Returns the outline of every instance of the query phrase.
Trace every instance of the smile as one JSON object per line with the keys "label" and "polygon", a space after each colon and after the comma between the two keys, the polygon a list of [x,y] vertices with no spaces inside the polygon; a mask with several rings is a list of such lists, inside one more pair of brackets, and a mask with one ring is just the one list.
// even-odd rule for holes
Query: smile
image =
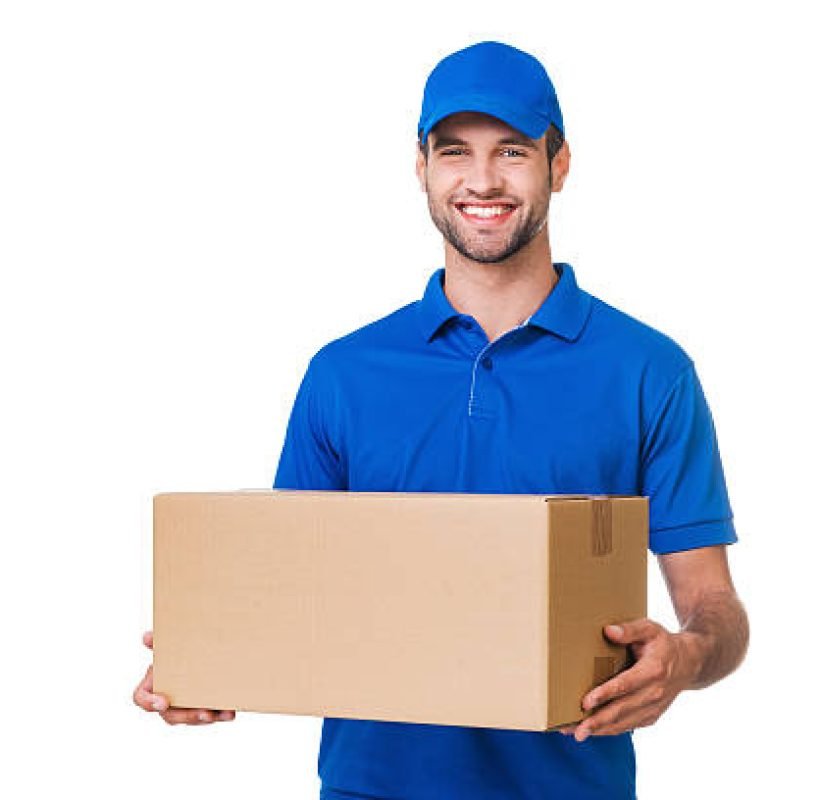
{"label": "smile", "polygon": [[455,205],[460,214],[471,222],[495,224],[500,224],[507,220],[512,215],[517,206],[507,204],[491,205],[475,205],[467,203],[457,203]]}

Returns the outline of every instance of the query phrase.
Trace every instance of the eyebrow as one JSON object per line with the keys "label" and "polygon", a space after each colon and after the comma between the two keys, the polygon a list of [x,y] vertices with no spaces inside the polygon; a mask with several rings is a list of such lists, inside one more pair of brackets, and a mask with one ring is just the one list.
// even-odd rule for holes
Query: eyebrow
{"label": "eyebrow", "polygon": [[[452,136],[443,136],[437,137],[433,149],[434,152],[447,147],[456,146],[467,146],[468,142]],[[529,149],[536,149],[534,142],[526,138],[512,136],[499,139],[496,144],[515,145]]]}

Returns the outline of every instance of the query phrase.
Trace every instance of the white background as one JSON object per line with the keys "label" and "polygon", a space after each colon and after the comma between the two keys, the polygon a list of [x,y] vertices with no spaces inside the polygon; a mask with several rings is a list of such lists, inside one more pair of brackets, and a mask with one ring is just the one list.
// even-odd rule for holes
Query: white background
{"label": "white background", "polygon": [[[554,258],[573,263],[581,287],[674,337],[696,362],[715,420],[740,541],[729,550],[733,576],[753,625],[750,652],[740,671],[710,688],[683,694],[655,726],[635,732],[640,798],[806,796],[794,787],[815,782],[817,518],[817,313],[818,62],[808,3],[588,2],[341,4],[219,2],[27,2],[4,2],[0,14],[0,289],[4,655],[4,784],[17,782],[14,797],[59,797],[76,788],[87,797],[315,798],[320,719],[250,714],[207,728],[170,727],[131,704],[131,693],[149,660],[140,635],[151,626],[151,497],[158,491],[267,487],[272,481],[293,396],[309,358],[322,344],[418,298],[444,254],[411,169],[423,80],[444,54],[481,39],[501,39],[540,56],[559,90],[574,161],[565,191],[554,200],[551,224]],[[676,623],[655,561],[651,559],[650,616],[674,629]]]}

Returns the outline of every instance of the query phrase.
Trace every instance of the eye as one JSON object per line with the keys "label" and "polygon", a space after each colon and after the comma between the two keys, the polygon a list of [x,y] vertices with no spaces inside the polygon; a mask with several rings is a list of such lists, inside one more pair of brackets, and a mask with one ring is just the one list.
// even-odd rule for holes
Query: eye
{"label": "eye", "polygon": [[441,156],[458,155],[462,155],[464,152],[464,148],[450,148],[441,151]]}
{"label": "eye", "polygon": [[526,154],[522,151],[517,149],[508,147],[509,148],[505,148],[500,152],[510,154],[510,156],[514,158],[525,157]]}

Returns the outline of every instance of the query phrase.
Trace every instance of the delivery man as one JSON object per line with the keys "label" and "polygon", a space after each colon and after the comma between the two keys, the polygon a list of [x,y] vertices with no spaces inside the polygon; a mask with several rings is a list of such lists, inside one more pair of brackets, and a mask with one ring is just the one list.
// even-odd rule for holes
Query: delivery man
{"label": "delivery man", "polygon": [[[581,289],[572,265],[552,261],[547,220],[551,196],[562,189],[571,162],[555,90],[542,65],[530,55],[498,42],[481,42],[445,57],[427,78],[419,124],[416,172],[433,221],[444,238],[445,264],[430,275],[422,298],[322,347],[311,359],[296,396],[274,483],[274,488],[365,491],[629,494],[650,497],[650,548],[657,556],[681,626],[675,633],[648,619],[626,620],[603,631],[610,641],[630,647],[636,663],[582,698],[590,717],[560,731],[539,732],[332,718],[324,719],[318,762],[322,798],[447,799],[546,798],[620,800],[635,797],[634,728],[652,725],[683,690],[704,688],[732,672],[745,657],[749,623],[730,576],[725,546],[737,541],[712,419],[692,360],[675,341]],[[152,692],[151,667],[133,694],[135,703],[173,723],[201,724],[235,717],[232,711],[169,708],[166,699]]]}

